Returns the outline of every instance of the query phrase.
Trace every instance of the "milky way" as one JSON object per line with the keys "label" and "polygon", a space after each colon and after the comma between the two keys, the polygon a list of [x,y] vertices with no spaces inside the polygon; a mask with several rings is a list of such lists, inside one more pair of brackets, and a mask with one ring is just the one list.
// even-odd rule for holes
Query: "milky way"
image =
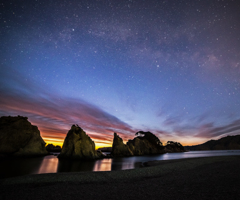
{"label": "milky way", "polygon": [[194,0],[174,1],[138,0],[120,1],[116,0],[60,1],[56,0],[14,1],[8,0],[0,4],[0,115],[20,115],[27,116],[30,122],[38,126],[45,141],[49,143],[61,144],[72,124],[77,124],[81,127],[91,136],[98,146],[108,146],[112,144],[113,132],[118,132],[125,141],[134,137],[135,132],[141,130],[154,132],[163,142],[170,140],[178,141],[184,144],[198,144],[210,139],[217,139],[227,135],[240,135],[240,3],[236,1],[212,1]]}

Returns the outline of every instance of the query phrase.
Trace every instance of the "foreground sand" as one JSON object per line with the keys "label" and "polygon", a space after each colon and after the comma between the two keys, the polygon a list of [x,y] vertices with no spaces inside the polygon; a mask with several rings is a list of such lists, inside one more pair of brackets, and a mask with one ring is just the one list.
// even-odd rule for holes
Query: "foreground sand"
{"label": "foreground sand", "polygon": [[240,156],[228,156],[226,157],[215,157],[187,159],[164,161],[156,161],[146,163],[147,167],[132,170],[105,172],[91,172],[69,173],[51,174],[31,175],[13,178],[4,179],[0,180],[0,199],[52,199],[98,199],[148,199],[217,199],[240,199]]}

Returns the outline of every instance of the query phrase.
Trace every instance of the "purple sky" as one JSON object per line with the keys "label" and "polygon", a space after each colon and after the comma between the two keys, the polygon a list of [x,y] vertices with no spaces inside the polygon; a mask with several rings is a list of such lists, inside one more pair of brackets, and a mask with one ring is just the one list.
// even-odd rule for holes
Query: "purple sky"
{"label": "purple sky", "polygon": [[27,116],[30,122],[38,126],[44,139],[48,143],[62,144],[67,132],[73,124],[77,124],[85,130],[95,142],[97,146],[108,146],[112,144],[113,132],[117,132],[125,140],[133,138],[135,133],[140,130],[154,132],[163,143],[171,140],[180,142],[185,145],[202,143],[210,139],[217,139],[227,135],[240,134],[240,3],[236,1],[197,1],[193,0],[177,1],[132,0],[124,1],[99,0],[79,1],[35,0],[37,1],[3,1],[0,6],[0,116],[11,115],[20,115]]}

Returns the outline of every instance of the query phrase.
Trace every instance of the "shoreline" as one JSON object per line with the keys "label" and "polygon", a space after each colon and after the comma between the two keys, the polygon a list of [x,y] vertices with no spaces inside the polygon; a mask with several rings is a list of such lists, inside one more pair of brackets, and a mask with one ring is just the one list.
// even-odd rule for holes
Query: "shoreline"
{"label": "shoreline", "polygon": [[[1,199],[31,199],[30,197],[37,199],[44,199],[51,196],[60,199],[78,199],[82,198],[86,200],[89,196],[99,199],[113,198],[122,200],[122,196],[128,199],[132,199],[150,196],[151,199],[157,199],[159,195],[167,198],[188,199],[209,199],[210,197],[214,199],[234,199],[240,197],[240,176],[239,172],[240,160],[240,156],[218,156],[216,157],[211,157],[191,158],[172,160],[150,161],[145,163],[145,167],[133,169],[117,171],[95,172],[72,172],[53,174],[39,174],[8,178],[0,180],[0,195]],[[60,194],[60,196],[55,197],[56,194]]]}

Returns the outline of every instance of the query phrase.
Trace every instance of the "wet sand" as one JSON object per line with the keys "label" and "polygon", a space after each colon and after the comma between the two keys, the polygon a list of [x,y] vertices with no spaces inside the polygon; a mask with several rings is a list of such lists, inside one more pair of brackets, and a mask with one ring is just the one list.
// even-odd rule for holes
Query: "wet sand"
{"label": "wet sand", "polygon": [[5,179],[0,180],[0,199],[52,199],[98,199],[149,199],[211,199],[240,199],[240,156],[224,156],[219,157],[196,158],[162,161],[153,161],[144,163],[145,167],[137,169],[120,171],[104,172],[87,172],[69,173],[49,174],[31,175]]}

